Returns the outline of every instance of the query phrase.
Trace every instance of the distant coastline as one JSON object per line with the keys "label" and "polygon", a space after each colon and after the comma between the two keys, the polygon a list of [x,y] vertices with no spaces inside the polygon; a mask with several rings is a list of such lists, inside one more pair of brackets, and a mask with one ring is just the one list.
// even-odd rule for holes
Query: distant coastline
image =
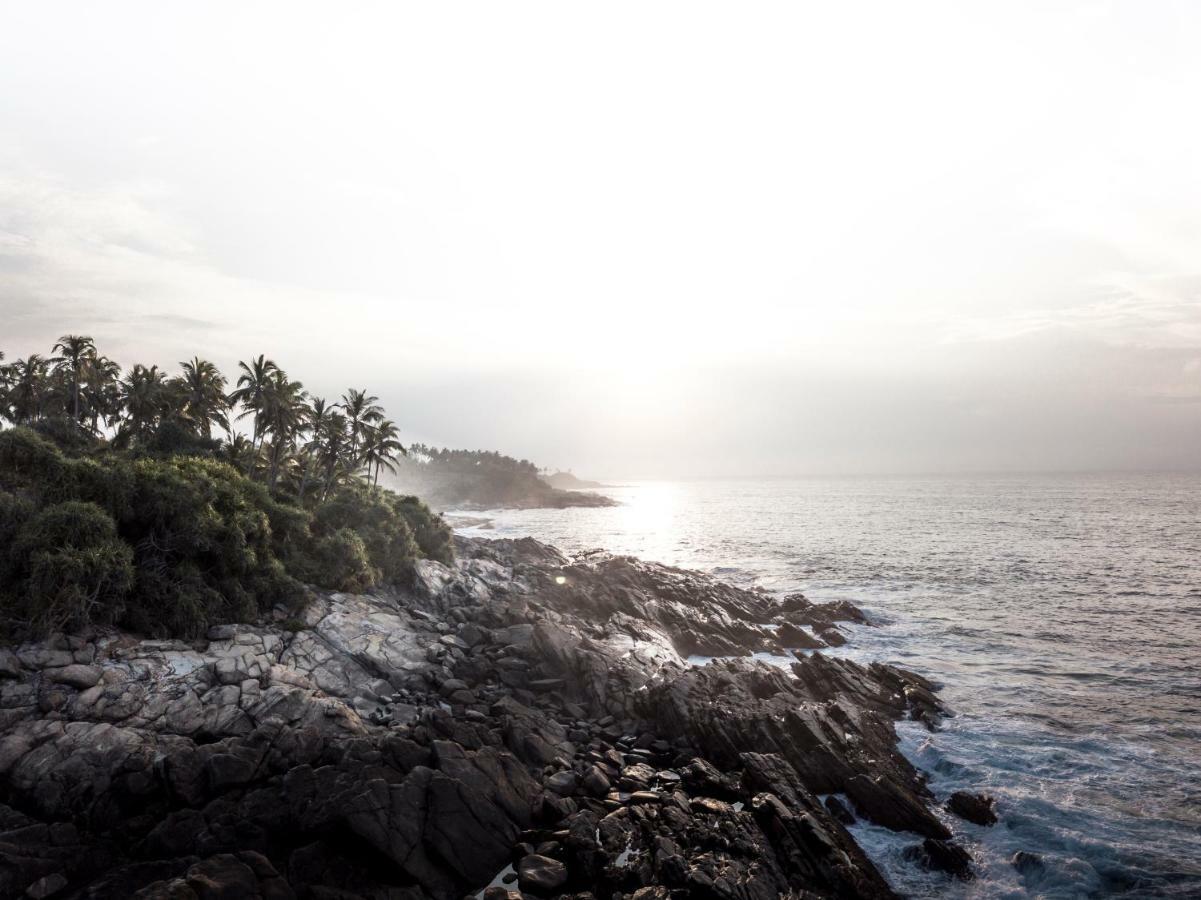
{"label": "distant coastline", "polygon": [[390,486],[401,492],[419,495],[434,508],[441,510],[529,509],[540,508],[605,507],[617,504],[612,498],[584,489],[600,484],[582,481],[569,473],[560,472],[545,477],[535,464],[527,460],[519,460],[495,451],[434,448],[418,444],[409,448],[409,455],[398,461],[394,475],[388,480]]}

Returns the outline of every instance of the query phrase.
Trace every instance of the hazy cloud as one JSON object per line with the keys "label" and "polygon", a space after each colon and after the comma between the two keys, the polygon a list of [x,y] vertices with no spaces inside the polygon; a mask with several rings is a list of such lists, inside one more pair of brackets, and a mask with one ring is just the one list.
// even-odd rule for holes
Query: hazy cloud
{"label": "hazy cloud", "polygon": [[1201,14],[1189,4],[1012,5],[842,8],[769,3],[737,10],[691,4],[609,5],[602,14],[556,4],[472,5],[461,11],[375,3],[338,8],[118,3],[74,8],[72,29],[38,4],[10,5],[0,15],[0,346],[10,357],[47,348],[63,330],[89,331],[119,361],[170,364],[199,352],[231,370],[238,359],[266,351],[322,396],[368,384],[415,440],[504,449],[553,464],[609,474],[1200,466],[1201,269],[1194,250],[1201,235],[1201,125],[1190,115],[1201,73],[1194,47]]}

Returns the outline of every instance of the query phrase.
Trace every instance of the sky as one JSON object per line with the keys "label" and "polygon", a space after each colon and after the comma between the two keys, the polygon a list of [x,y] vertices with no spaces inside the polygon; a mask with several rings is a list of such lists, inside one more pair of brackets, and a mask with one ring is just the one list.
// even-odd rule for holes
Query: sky
{"label": "sky", "polygon": [[936,472],[1201,469],[1201,6],[1189,2],[561,3],[7,3],[0,7],[0,347],[10,359],[47,350],[60,333],[89,333],[116,360],[169,366],[198,353],[232,372],[237,361],[265,352],[320,397],[363,386],[380,398],[408,441],[499,450],[587,476],[638,477]]}

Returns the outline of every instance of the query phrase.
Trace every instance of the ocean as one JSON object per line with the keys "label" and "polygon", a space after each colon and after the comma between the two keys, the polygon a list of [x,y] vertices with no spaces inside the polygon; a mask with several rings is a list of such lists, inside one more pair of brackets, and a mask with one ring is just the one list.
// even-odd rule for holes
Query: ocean
{"label": "ocean", "polygon": [[[802,590],[812,601],[849,600],[868,612],[873,625],[852,627],[849,645],[834,652],[862,661],[890,661],[933,678],[955,715],[935,734],[909,722],[900,726],[903,752],[931,775],[930,786],[940,800],[959,789],[995,795],[1001,822],[989,829],[946,819],[975,860],[977,878],[967,884],[922,871],[903,857],[914,838],[861,824],[853,832],[899,892],[911,897],[1201,897],[1201,475],[1073,475],[1057,476],[834,478],[629,483],[602,490],[622,505],[599,509],[493,511],[467,532],[500,537],[532,536],[570,552],[599,548],[703,571],[742,586],[758,586],[780,595]],[[1019,850],[1038,856],[1019,870],[1012,861]]]}

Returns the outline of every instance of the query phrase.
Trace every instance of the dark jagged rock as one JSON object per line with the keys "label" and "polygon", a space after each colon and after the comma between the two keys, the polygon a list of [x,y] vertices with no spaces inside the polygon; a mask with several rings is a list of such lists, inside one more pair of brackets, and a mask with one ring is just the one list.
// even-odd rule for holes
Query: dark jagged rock
{"label": "dark jagged rock", "polygon": [[947,809],[964,820],[983,826],[993,826],[998,820],[995,810],[995,799],[989,796],[958,791],[952,794],[946,805]]}
{"label": "dark jagged rock", "polygon": [[[926,837],[920,862],[962,874],[968,862],[929,807],[923,779],[896,749],[895,720],[908,715],[934,727],[944,712],[929,681],[892,666],[858,664],[813,653],[784,670],[746,659],[753,652],[829,642],[836,623],[864,624],[855,607],[742,590],[694,573],[594,552],[573,560],[534,540],[458,541],[455,567],[421,562],[412,589],[382,596],[326,595],[313,602],[300,632],[267,623],[215,627],[202,642],[154,641],[116,632],[65,636],[0,651],[0,897],[353,897],[449,900],[480,891],[508,864],[517,872],[484,896],[512,896],[516,885],[539,897],[891,897],[892,891],[847,831],[850,803],[865,819]],[[689,654],[741,657],[690,667]]]}
{"label": "dark jagged rock", "polygon": [[969,880],[974,877],[972,873],[970,856],[964,849],[948,840],[928,838],[920,844],[908,849],[907,856],[925,867],[935,871],[944,872],[962,880]]}

